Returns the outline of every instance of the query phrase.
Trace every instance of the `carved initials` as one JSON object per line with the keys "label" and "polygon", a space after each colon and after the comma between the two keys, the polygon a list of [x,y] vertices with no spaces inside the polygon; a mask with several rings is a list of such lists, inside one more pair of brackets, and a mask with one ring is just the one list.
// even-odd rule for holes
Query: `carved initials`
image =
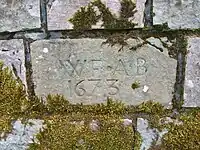
{"label": "carved initials", "polygon": [[[124,62],[120,58],[115,69],[114,68],[113,75],[115,74],[116,71],[122,71],[125,72],[126,75],[128,75],[128,73],[127,71]],[[121,66],[121,67],[120,67]],[[121,69],[120,69],[121,68]]]}
{"label": "carved initials", "polygon": [[[86,60],[83,61],[83,63],[80,63],[80,60],[78,60],[73,64],[70,60],[66,60],[66,63],[62,62],[64,61],[59,60],[59,61],[61,65],[61,66],[65,67],[69,75],[69,76],[73,77],[71,76],[75,75],[75,73],[79,76],[81,76],[81,73],[84,67],[84,65],[86,62]],[[70,73],[69,70],[67,68],[67,66],[69,66],[73,69],[72,70]],[[77,69],[78,65],[82,66],[79,68],[81,69]]]}
{"label": "carved initials", "polygon": [[147,71],[147,67],[145,66],[146,62],[146,60],[142,58],[138,58],[137,61],[137,71],[138,75],[142,75],[146,73]]}

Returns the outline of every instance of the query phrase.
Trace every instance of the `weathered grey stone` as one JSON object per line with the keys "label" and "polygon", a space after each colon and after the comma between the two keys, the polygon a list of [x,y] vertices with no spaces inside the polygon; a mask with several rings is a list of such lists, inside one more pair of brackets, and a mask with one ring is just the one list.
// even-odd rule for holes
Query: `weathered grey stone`
{"label": "weathered grey stone", "polygon": [[[92,0],[50,0],[47,5],[48,21],[48,29],[53,30],[72,29],[73,29],[73,26],[68,20],[73,17],[74,14],[82,7],[87,6],[90,2]],[[134,16],[129,19],[134,21],[131,21],[138,24],[138,25],[134,27],[143,27],[144,25],[143,20],[144,22],[144,14],[145,4],[146,0],[136,0],[136,8],[137,11]],[[121,6],[120,4],[120,0],[101,0],[110,10],[114,15],[118,17]],[[100,21],[95,25],[91,27],[94,28],[103,28],[105,27],[101,27],[102,23],[102,21]]]}
{"label": "weathered grey stone", "polygon": [[40,0],[1,0],[0,3],[0,32],[9,31],[9,32],[21,30],[25,29],[40,28],[40,13],[39,6],[40,8],[39,1]]}
{"label": "weathered grey stone", "polygon": [[[105,102],[108,96],[117,100],[121,100],[126,104],[136,105],[147,100],[153,100],[158,101],[165,105],[169,104],[173,96],[174,86],[176,75],[176,69],[177,61],[154,47],[146,44],[134,51],[129,49],[135,46],[144,42],[145,41],[129,39],[128,42],[128,46],[124,47],[124,51],[118,52],[119,46],[116,45],[112,47],[105,45],[100,45],[106,40],[102,39],[93,39],[85,38],[83,39],[66,39],[44,40],[33,42],[31,45],[31,51],[33,75],[33,79],[35,84],[35,92],[41,96],[45,96],[49,93],[54,94],[62,94],[73,103],[80,103],[89,104]],[[139,82],[140,84],[139,88],[133,89],[131,88],[133,82]]]}
{"label": "weathered grey stone", "polygon": [[43,124],[44,121],[42,120],[33,119],[29,119],[27,124],[26,125],[22,124],[20,120],[17,120],[13,125],[13,129],[12,133],[9,134],[6,138],[7,139],[1,139],[0,142],[0,149],[3,150],[26,150],[28,147],[28,145],[34,142],[38,143],[37,142],[37,140],[35,137],[37,133],[39,133],[40,130],[42,130]]}
{"label": "weathered grey stone", "polygon": [[27,39],[38,40],[45,39],[46,35],[43,33],[25,33],[24,35]]}
{"label": "weathered grey stone", "polygon": [[184,106],[187,107],[195,107],[200,106],[200,101],[199,97],[200,93],[200,43],[200,38],[194,37],[190,38],[188,38],[188,50],[186,66],[185,80],[184,91]]}
{"label": "weathered grey stone", "polygon": [[158,145],[162,143],[161,142],[162,136],[168,132],[166,129],[162,129],[164,130],[160,132],[158,130],[153,128],[153,129],[149,127],[149,125],[148,120],[142,118],[138,118],[137,121],[137,130],[140,134],[142,138],[142,144],[140,148],[140,150],[147,150],[152,146],[153,142],[155,142],[154,144]]}
{"label": "weathered grey stone", "polygon": [[153,10],[155,15],[153,19],[154,25],[166,23],[167,22],[169,27],[173,29],[186,28],[200,28],[200,0],[154,0],[153,3]]}
{"label": "weathered grey stone", "polygon": [[26,82],[25,65],[25,56],[23,40],[21,39],[14,39],[12,40],[0,40],[0,61],[3,61],[4,65],[9,67],[12,70],[15,77],[19,77],[26,86]]}

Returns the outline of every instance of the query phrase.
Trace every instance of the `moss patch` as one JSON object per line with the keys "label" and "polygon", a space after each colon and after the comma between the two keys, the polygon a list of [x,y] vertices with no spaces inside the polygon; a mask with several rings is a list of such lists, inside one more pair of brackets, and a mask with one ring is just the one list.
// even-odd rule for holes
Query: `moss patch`
{"label": "moss patch", "polygon": [[[45,120],[47,127],[36,136],[41,144],[34,143],[30,145],[29,149],[35,150],[44,149],[106,149],[133,149],[138,150],[142,141],[140,136],[136,130],[134,123],[124,127],[122,120],[125,116],[136,116],[143,117],[143,114],[147,115],[150,125],[150,127],[160,129],[167,128],[169,132],[165,134],[162,140],[162,144],[155,147],[158,149],[172,149],[177,150],[182,149],[184,150],[189,149],[193,150],[200,149],[200,110],[196,109],[188,112],[180,112],[180,115],[174,117],[182,123],[177,124],[173,123],[161,124],[160,119],[165,117],[169,117],[172,113],[172,110],[165,109],[161,104],[153,101],[148,101],[136,106],[126,106],[122,103],[108,99],[106,103],[91,105],[84,105],[80,104],[72,105],[61,95],[48,95],[45,104],[41,98],[35,97],[31,100],[26,99],[26,94],[23,86],[17,79],[13,78],[12,72],[10,72],[8,68],[3,68],[3,64],[0,63],[0,121],[0,134],[10,132],[12,128],[11,123],[19,118],[29,119],[32,118],[40,118]],[[92,121],[96,121],[95,124],[91,125]]]}
{"label": "moss patch", "polygon": [[[81,31],[92,29],[92,25],[96,25],[99,21],[102,21],[102,27],[105,29],[115,29],[113,30],[120,29],[130,29],[134,28],[137,24],[133,22],[135,12],[136,13],[137,12],[135,3],[131,0],[120,0],[121,8],[119,12],[119,17],[112,13],[106,5],[99,0],[96,0],[89,3],[88,6],[82,7],[75,13],[73,17],[68,20],[73,24],[73,28],[76,32],[79,31],[83,32]],[[112,46],[118,44],[122,47],[117,51],[121,51],[126,44],[127,46],[126,37],[116,34],[115,34],[110,37],[104,42],[101,44],[109,44]],[[97,9],[98,11],[100,13],[97,13]]]}
{"label": "moss patch", "polygon": [[200,110],[196,110],[198,111],[186,113],[182,114],[179,118],[180,124],[170,124],[169,129],[168,127],[169,131],[167,134],[165,134],[163,138],[161,147],[165,148],[163,149],[184,150],[195,150],[200,149]]}
{"label": "moss patch", "polygon": [[[102,20],[103,24],[101,25],[106,29],[116,29],[133,28],[136,24],[129,20],[130,17],[133,17],[136,12],[135,8],[136,8],[135,2],[134,4],[132,0],[124,0],[120,1],[121,4],[120,15],[118,18],[113,14],[111,12],[105,5],[105,4],[100,1],[102,0],[95,0],[88,4],[89,5],[85,7],[81,7],[81,9],[76,12],[73,17],[68,20],[75,26],[73,28],[76,30],[80,30],[91,29],[92,27],[92,25],[96,25],[97,22],[101,20]],[[95,10],[96,7],[100,13],[101,14],[97,14],[97,13]]]}
{"label": "moss patch", "polygon": [[90,3],[87,7],[81,7],[80,10],[79,10],[75,13],[73,18],[69,19],[69,21],[73,24],[75,29],[78,30],[86,30],[91,29],[92,25],[96,24],[98,21],[100,17],[96,15],[96,12]]}
{"label": "moss patch", "polygon": [[[54,150],[58,149],[62,150],[71,149],[78,149],[109,150],[115,150],[119,149],[130,150],[132,149],[134,140],[133,135],[133,130],[131,125],[126,127],[122,125],[121,118],[117,115],[98,115],[96,116],[88,114],[82,114],[76,113],[69,116],[58,115],[49,117],[47,121],[47,128],[37,136],[37,137],[41,144],[31,144],[30,147],[31,150],[35,149],[39,150],[40,149],[49,149]],[[96,120],[98,125],[97,130],[92,130],[91,127],[92,120]]]}
{"label": "moss patch", "polygon": [[24,103],[26,100],[26,93],[25,93],[23,85],[14,78],[11,71],[7,68],[4,68],[3,63],[0,62],[0,104],[0,134],[4,132],[9,132],[11,129],[11,123],[14,119],[15,120],[22,114]]}
{"label": "moss patch", "polygon": [[139,88],[140,87],[140,83],[137,81],[133,83],[132,82],[131,88],[134,89]]}

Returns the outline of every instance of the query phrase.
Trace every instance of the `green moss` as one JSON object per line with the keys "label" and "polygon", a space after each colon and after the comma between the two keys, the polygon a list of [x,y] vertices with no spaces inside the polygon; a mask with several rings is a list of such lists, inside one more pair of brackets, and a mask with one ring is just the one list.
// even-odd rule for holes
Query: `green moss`
{"label": "green moss", "polygon": [[198,111],[187,113],[180,116],[179,120],[183,123],[179,124],[171,124],[169,131],[167,134],[165,134],[162,140],[162,144],[161,146],[166,149],[180,150],[195,150],[200,149],[200,112],[198,109]]}
{"label": "green moss", "polygon": [[[121,147],[128,149],[133,145],[135,150],[139,149],[141,145],[142,140],[140,135],[132,128],[124,128],[121,124],[120,120],[123,118],[122,116],[129,112],[131,114],[147,114],[150,125],[150,127],[159,129],[168,128],[168,133],[163,137],[162,141],[162,145],[156,145],[152,148],[165,150],[169,149],[168,148],[176,150],[181,149],[199,149],[200,133],[200,113],[199,109],[189,112],[182,114],[178,119],[184,123],[177,125],[172,123],[160,125],[160,119],[170,115],[172,110],[167,110],[160,104],[156,102],[152,101],[148,101],[141,104],[130,109],[130,107],[126,107],[121,103],[117,103],[108,98],[107,104],[100,104],[91,106],[77,105],[73,109],[67,101],[66,104],[67,108],[71,108],[73,110],[70,112],[64,111],[59,108],[63,108],[63,105],[58,106],[58,108],[54,102],[58,102],[63,103],[64,100],[62,96],[55,95],[57,96],[50,96],[48,101],[52,103],[48,104],[50,109],[53,113],[48,117],[44,117],[47,123],[47,128],[37,136],[41,144],[31,144],[31,149],[56,149],[57,147],[60,149],[74,149],[72,148],[85,149],[91,148],[94,149],[117,149]],[[90,131],[89,126],[92,120],[98,120],[98,124],[100,127],[100,131]],[[54,110],[52,106],[56,106],[57,108]],[[128,139],[128,141],[124,141],[122,140]],[[71,124],[72,122],[77,124]],[[121,138],[125,136],[125,139]],[[65,141],[64,143],[59,141]],[[82,141],[81,144],[78,142]],[[51,98],[55,98],[54,100]],[[56,112],[63,112],[59,113]]]}
{"label": "green moss", "polygon": [[43,99],[36,96],[31,96],[31,99],[28,99],[26,102],[26,110],[25,108],[23,116],[26,120],[26,118],[41,118],[42,116],[48,112],[47,109],[46,105],[44,103]]}
{"label": "green moss", "polygon": [[11,126],[13,119],[11,116],[3,115],[1,116],[0,117],[0,134],[5,133],[7,133],[11,131],[12,129],[12,124]]}
{"label": "green moss", "polygon": [[[178,110],[180,110],[181,109],[184,102],[184,82],[186,62],[187,48],[187,40],[183,34],[179,34],[179,38],[177,38],[176,46],[177,52],[177,54],[179,54],[179,57],[177,69],[176,75],[177,73],[175,87],[176,91],[175,95],[172,101],[173,103],[173,107]],[[178,55],[177,56],[178,59]]]}
{"label": "green moss", "polygon": [[3,66],[3,63],[0,62],[0,111],[0,134],[4,132],[9,132],[11,129],[11,123],[14,119],[15,120],[22,114],[23,110],[24,107],[23,107],[26,100],[26,96],[23,85],[14,78],[11,71],[6,67]]}
{"label": "green moss", "polygon": [[153,26],[153,30],[158,31],[156,32],[160,31],[163,31],[170,30],[169,26],[168,28],[168,23],[166,23],[168,22],[164,23],[161,25],[155,25]]}
{"label": "green moss", "polygon": [[73,18],[69,19],[70,22],[74,25],[74,29],[79,30],[86,30],[91,29],[92,25],[95,25],[98,21],[100,17],[96,15],[96,12],[90,3],[87,7],[81,7],[80,10],[79,10],[74,14]]}
{"label": "green moss", "polygon": [[139,132],[136,131],[135,134],[134,139],[134,143],[133,150],[140,150],[140,149],[142,142],[142,138]]}
{"label": "green moss", "polygon": [[152,101],[148,101],[144,102],[141,104],[137,106],[136,105],[136,110],[137,112],[141,112],[149,114],[154,115],[156,114],[161,116],[162,115],[164,114],[166,110],[163,105],[158,102]]}
{"label": "green moss", "polygon": [[137,81],[133,83],[132,82],[131,88],[134,89],[139,88],[140,87],[140,83]]}
{"label": "green moss", "polygon": [[[73,17],[68,20],[73,24],[74,31],[82,31],[87,30],[92,28],[92,25],[96,25],[97,22],[102,21],[102,27],[105,29],[125,29],[134,28],[135,25],[138,25],[132,21],[134,20],[130,20],[131,17],[134,17],[134,14],[137,12],[135,3],[134,4],[132,0],[122,0],[120,1],[121,7],[119,17],[118,17],[111,13],[111,11],[106,7],[107,6],[100,1],[102,0],[96,0],[89,3],[88,6],[83,7],[75,13]],[[118,44],[122,47],[118,50],[120,51],[124,48],[123,47],[127,45],[126,38],[126,37],[117,35],[116,37],[115,33],[113,37],[113,35],[111,36],[104,42],[101,44],[109,44],[112,46]],[[94,10],[97,9],[101,13],[97,15],[97,12]]]}
{"label": "green moss", "polygon": [[[119,116],[113,115],[96,115],[98,116],[82,114],[77,113],[70,116],[65,116],[61,115],[55,116],[51,116],[47,121],[47,128],[37,136],[38,140],[39,140],[40,144],[31,144],[31,149],[38,149],[36,150],[51,149],[51,150],[58,149],[62,150],[71,149],[79,149],[110,150],[121,149],[127,150],[131,150],[134,142],[133,135],[133,130],[131,126],[126,126],[128,127],[123,126]],[[89,127],[92,120],[97,120],[98,124],[97,130],[93,130]]]}
{"label": "green moss", "polygon": [[[200,149],[200,110],[196,109],[188,112],[180,112],[180,116],[174,116],[183,123],[179,124],[171,123],[163,125],[160,125],[160,119],[171,115],[173,110],[167,110],[160,104],[158,102],[150,101],[145,102],[137,106],[126,106],[121,102],[111,100],[113,99],[108,99],[106,103],[91,105],[75,104],[77,105],[70,104],[62,95],[48,95],[45,104],[43,99],[36,97],[30,101],[26,97],[26,93],[22,84],[17,79],[13,78],[12,72],[10,72],[8,68],[3,68],[3,64],[0,62],[0,134],[10,132],[12,128],[11,123],[19,118],[23,118],[27,119],[32,118],[41,118],[46,121],[47,127],[37,135],[40,144],[32,143],[29,149],[76,149],[112,149],[132,149],[133,146],[135,150],[141,146],[141,137],[137,132],[135,127],[127,126],[128,127],[123,126],[121,121],[124,116],[129,115],[136,115],[142,117],[143,114],[147,115],[147,120],[148,118],[151,127],[160,129],[167,128],[169,132],[165,134],[162,140],[162,144],[156,147],[164,150],[171,149],[177,150],[182,149],[189,149],[193,150]],[[98,130],[95,131],[90,129],[90,124],[92,120],[97,120],[98,124]],[[185,47],[184,43],[182,47]]]}
{"label": "green moss", "polygon": [[57,95],[52,96],[54,95],[48,95],[46,101],[47,105],[46,103],[47,111],[51,113],[55,113],[59,112],[61,113],[65,111],[67,111],[69,105],[69,101],[67,101],[63,96]]}
{"label": "green moss", "polygon": [[136,106],[135,110],[136,109],[135,113],[145,114],[144,118],[148,120],[149,122],[149,126],[152,128],[157,128],[160,132],[164,127],[165,129],[166,125],[160,124],[160,119],[168,116],[172,113],[172,110],[167,109],[162,105],[158,102],[150,101],[146,101],[148,102],[143,102],[143,103],[137,106]]}
{"label": "green moss", "polygon": [[[90,148],[95,149],[132,149],[133,145],[135,149],[139,149],[141,142],[141,136],[134,130],[132,126],[123,127],[121,120],[125,114],[129,114],[143,112],[153,114],[157,112],[161,116],[163,107],[161,107],[158,103],[150,102],[144,103],[131,109],[120,102],[108,99],[106,103],[93,105],[71,104],[62,96],[58,95],[47,95],[45,105],[43,100],[37,97],[33,97],[31,100],[27,100],[25,92],[22,85],[15,80],[12,76],[12,74],[7,68],[3,69],[3,65],[0,66],[1,91],[2,95],[0,95],[1,101],[0,105],[1,109],[0,126],[1,132],[9,132],[12,128],[11,123],[18,118],[24,117],[25,119],[34,118],[41,118],[45,120],[47,124],[47,128],[38,134],[39,144],[34,143],[30,145],[30,149],[74,149],[72,148],[86,149]],[[93,131],[88,127],[92,120],[97,120],[99,127],[98,131]],[[84,121],[84,124],[80,126],[72,124],[73,121],[78,122]],[[14,93],[11,96],[10,93]],[[64,143],[59,141],[65,141]]]}
{"label": "green moss", "polygon": [[[92,25],[96,25],[97,22],[101,20],[102,20],[103,24],[101,25],[106,29],[116,29],[133,28],[136,24],[129,20],[130,17],[133,17],[136,12],[135,7],[136,9],[136,5],[130,0],[124,0],[120,1],[121,5],[120,15],[118,19],[113,13],[112,15],[111,11],[99,0],[96,0],[92,2],[88,4],[89,5],[85,7],[81,7],[81,9],[77,11],[71,19],[68,20],[74,25],[74,29],[76,30],[76,29],[80,30],[91,29]],[[99,9],[100,15],[97,15],[97,13],[94,9],[95,7]]]}
{"label": "green moss", "polygon": [[[113,149],[132,149],[133,146],[135,150],[139,150],[142,141],[141,137],[137,131],[131,126],[127,127],[123,126],[121,121],[124,115],[129,114],[140,113],[144,113],[151,114],[155,117],[156,115],[161,118],[165,112],[164,107],[158,103],[151,101],[145,102],[140,105],[135,107],[131,109],[123,104],[124,103],[114,101],[110,99],[107,100],[107,103],[103,103],[89,106],[78,104],[80,105],[72,105],[61,96],[57,95],[53,96],[48,95],[47,98],[47,110],[52,114],[48,117],[42,118],[45,119],[47,124],[47,128],[43,132],[39,133],[37,138],[40,142],[40,144],[35,143],[30,145],[30,149],[57,149],[55,148],[64,149],[71,149],[75,148],[82,149]],[[88,127],[92,120],[98,120],[98,124],[101,128],[97,131],[91,131]],[[152,124],[154,123],[158,123],[158,118],[154,119],[156,120],[152,120]],[[70,124],[75,121],[78,124]],[[82,144],[79,143],[80,139]],[[81,122],[82,126],[79,126]],[[154,117],[150,117],[151,119]]]}
{"label": "green moss", "polygon": [[126,41],[129,37],[123,34],[112,34],[114,35],[110,35],[105,42],[102,42],[102,46],[103,45],[107,44],[112,47],[115,45],[117,45],[121,46],[118,50],[119,53],[122,49],[123,50],[124,47],[128,45],[128,43]]}

